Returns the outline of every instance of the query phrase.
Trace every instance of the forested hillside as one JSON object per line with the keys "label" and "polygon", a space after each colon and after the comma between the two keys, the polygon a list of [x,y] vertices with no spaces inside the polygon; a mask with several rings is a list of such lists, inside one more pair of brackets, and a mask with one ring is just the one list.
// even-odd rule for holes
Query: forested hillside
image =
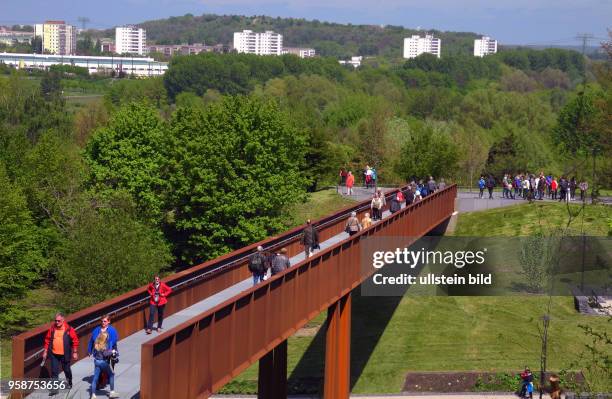
{"label": "forested hillside", "polygon": [[[256,31],[273,30],[284,35],[285,47],[297,46],[314,48],[319,55],[345,58],[358,55],[367,56],[380,55],[386,58],[402,58],[403,39],[414,34],[424,34],[424,32],[398,26],[362,25],[342,24],[291,18],[276,18],[265,16],[245,16],[205,14],[201,16],[188,15],[144,22],[138,25],[147,29],[147,40],[160,44],[174,44],[203,42],[207,44],[232,44],[234,32],[248,29]],[[455,54],[473,54],[473,40],[478,37],[478,33],[464,32],[445,32],[434,30],[428,30],[442,40],[442,55]],[[114,36],[113,32],[107,30],[106,35],[110,37]]]}
{"label": "forested hillside", "polygon": [[[579,53],[561,50],[530,51],[517,49],[482,59],[460,54],[437,58],[426,55],[394,67],[384,65],[345,69],[332,58],[263,57],[241,54],[208,54],[173,58],[166,76],[142,80],[88,76],[75,68],[28,74],[0,65],[0,218],[5,222],[0,225],[0,331],[14,331],[32,322],[32,315],[16,303],[35,287],[47,287],[58,294],[57,308],[73,311],[143,284],[156,272],[176,270],[238,248],[285,229],[289,209],[299,205],[311,190],[335,183],[339,168],[346,167],[358,173],[367,164],[376,166],[382,183],[399,184],[411,178],[429,175],[468,185],[481,173],[544,172],[592,180],[593,164],[599,186],[612,187],[610,62],[586,64]],[[103,93],[103,98],[84,101],[82,93]],[[588,82],[582,85],[585,68]]]}

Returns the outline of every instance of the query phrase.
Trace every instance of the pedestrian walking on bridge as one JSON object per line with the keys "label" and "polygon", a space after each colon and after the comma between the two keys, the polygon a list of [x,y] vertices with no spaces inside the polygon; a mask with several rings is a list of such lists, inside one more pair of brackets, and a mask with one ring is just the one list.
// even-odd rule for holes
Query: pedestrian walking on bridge
{"label": "pedestrian walking on bridge", "polygon": [[63,370],[68,383],[68,387],[72,388],[72,382],[71,359],[78,360],[78,351],[79,339],[74,329],[66,322],[62,313],[56,313],[52,326],[48,330],[44,340],[44,348],[42,356],[43,360],[43,365],[46,360],[50,350],[51,354],[51,376],[54,380],[58,378],[60,365]]}
{"label": "pedestrian walking on bridge", "polygon": [[159,276],[155,276],[154,281],[150,283],[147,290],[150,296],[149,307],[149,317],[146,330],[147,335],[151,333],[155,317],[155,313],[157,313],[158,320],[156,332],[160,332],[162,329],[163,318],[165,306],[167,303],[167,298],[172,292],[172,288],[167,285],[166,283],[162,282]]}
{"label": "pedestrian walking on bridge", "polygon": [[350,235],[348,236],[352,236],[360,231],[362,227],[356,215],[356,212],[351,212],[351,214],[347,221],[346,225],[345,226],[345,231]]}
{"label": "pedestrian walking on bridge", "polygon": [[257,246],[257,252],[250,257],[248,264],[249,271],[251,271],[253,276],[253,285],[264,281],[264,277],[267,271],[266,262],[266,258],[263,252],[263,246]]}
{"label": "pedestrian walking on bridge", "polygon": [[280,273],[286,269],[290,267],[290,263],[289,259],[287,255],[287,248],[283,248],[278,252],[277,252],[272,260],[272,275]]}
{"label": "pedestrian walking on bridge", "polygon": [[309,218],[306,222],[306,226],[303,231],[301,240],[301,244],[304,246],[305,258],[310,257],[312,251],[319,248],[319,237],[318,233],[316,229],[312,224]]}

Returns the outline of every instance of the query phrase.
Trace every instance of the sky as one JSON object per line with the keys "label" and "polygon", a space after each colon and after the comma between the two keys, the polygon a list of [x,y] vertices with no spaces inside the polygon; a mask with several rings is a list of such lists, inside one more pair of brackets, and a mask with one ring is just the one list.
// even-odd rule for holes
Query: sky
{"label": "sky", "polygon": [[408,28],[435,29],[446,31],[466,31],[489,35],[503,44],[529,44],[538,45],[561,44],[578,44],[574,38],[579,33],[592,33],[595,37],[594,44],[607,37],[607,28],[612,28],[612,0],[379,0],[262,0],[258,2],[251,0],[34,0],[0,0],[0,25],[29,24],[52,19],[65,20],[78,26],[78,16],[88,17],[91,21],[87,26],[94,28],[108,28],[118,25],[187,14],[200,15],[204,13],[292,17],[342,23],[385,25],[401,25]]}

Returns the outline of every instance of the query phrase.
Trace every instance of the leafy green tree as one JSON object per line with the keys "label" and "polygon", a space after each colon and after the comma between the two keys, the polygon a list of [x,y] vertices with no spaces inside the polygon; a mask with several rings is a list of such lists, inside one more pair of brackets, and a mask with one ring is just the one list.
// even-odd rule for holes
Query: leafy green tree
{"label": "leafy green tree", "polygon": [[90,34],[86,33],[83,38],[77,41],[77,54],[82,55],[88,56],[99,55],[100,53],[100,46],[96,44],[93,40]]}
{"label": "leafy green tree", "polygon": [[162,77],[154,77],[140,80],[129,79],[114,81],[112,85],[108,88],[105,94],[105,102],[109,107],[118,106],[141,101],[146,100],[160,108],[167,103],[167,96]]}
{"label": "leafy green tree", "polygon": [[413,176],[422,177],[431,175],[437,178],[451,176],[455,174],[457,165],[459,158],[459,151],[450,133],[446,129],[434,126],[432,123],[423,123],[419,122],[411,129],[410,137],[405,143],[401,151],[401,157],[396,167],[396,172],[408,182]]}
{"label": "leafy green tree", "polygon": [[97,131],[92,137],[85,150],[85,159],[90,168],[91,176],[91,182],[96,189],[102,193],[119,189],[127,190],[132,196],[142,218],[154,224],[159,223],[164,214],[164,201],[163,196],[167,189],[167,183],[162,176],[162,169],[164,161],[164,137],[167,128],[160,118],[157,111],[149,105],[138,103],[132,103],[120,109],[111,119],[107,126]]}
{"label": "leafy green tree", "polygon": [[89,207],[84,210],[77,223],[68,230],[65,242],[56,252],[56,260],[59,270],[57,283],[63,295],[61,302],[66,311],[74,311],[123,293],[151,281],[153,275],[169,265],[172,260],[168,246],[158,232],[135,220],[131,213],[120,209],[105,209],[99,210]]}
{"label": "leafy green tree", "polygon": [[[70,130],[70,115],[66,112],[64,100],[55,94],[46,99],[43,95],[41,87],[36,82],[24,78],[19,74],[15,74],[6,79],[0,79],[0,123],[9,128],[9,135],[14,136],[23,134],[33,145],[46,129],[55,129],[69,136]],[[7,165],[8,170],[12,169],[12,165]]]}
{"label": "leafy green tree", "polygon": [[274,103],[253,98],[239,97],[228,97],[221,103],[210,105],[205,112],[188,108],[179,109],[171,122],[169,151],[164,158],[167,164],[164,175],[169,185],[168,207],[172,210],[172,218],[168,219],[166,230],[181,260],[191,263],[211,258],[266,237],[282,228],[281,213],[284,207],[302,199],[307,180],[301,173],[303,167],[306,138],[304,134],[293,127]]}
{"label": "leafy green tree", "polygon": [[363,156],[364,163],[378,168],[379,171],[385,160],[385,138],[387,134],[388,123],[391,116],[384,106],[375,106],[373,114],[367,119],[361,120],[357,128],[360,140],[359,144],[360,152]]}
{"label": "leafy green tree", "polygon": [[611,130],[607,129],[607,133],[603,123],[610,115],[604,115],[603,109],[597,105],[605,102],[604,95],[601,91],[589,88],[585,91],[582,91],[565,105],[565,107],[560,111],[556,128],[554,130],[554,137],[564,150],[572,154],[583,153],[593,153],[598,154],[605,150],[609,150],[611,142],[609,134]]}
{"label": "leafy green tree", "polygon": [[10,330],[28,320],[28,313],[11,304],[13,300],[21,298],[36,280],[40,279],[48,265],[47,261],[43,254],[42,241],[37,228],[28,209],[26,199],[18,186],[11,182],[1,161],[0,162],[0,218],[2,222],[0,226],[0,331]]}
{"label": "leafy green tree", "polygon": [[500,83],[500,86],[507,91],[514,91],[523,93],[528,92],[535,91],[538,87],[538,83],[522,71],[520,70],[516,70],[502,76]]}
{"label": "leafy green tree", "polygon": [[475,187],[475,180],[484,168],[488,155],[490,145],[488,142],[485,131],[474,124],[459,128],[458,137],[458,142],[460,149],[460,157],[459,166],[461,171],[466,173],[466,179],[468,187]]}
{"label": "leafy green tree", "polygon": [[61,80],[60,73],[52,71],[45,74],[42,79],[40,89],[42,94],[47,100],[57,98],[61,93]]}
{"label": "leafy green tree", "polygon": [[26,155],[20,179],[27,195],[33,213],[40,219],[50,220],[57,228],[64,231],[74,223],[80,212],[81,205],[78,200],[86,177],[85,166],[78,147],[72,141],[62,138],[54,131],[47,131],[41,138],[33,149]]}
{"label": "leafy green tree", "polygon": [[343,69],[335,60],[328,58],[319,58],[303,59],[290,55],[280,57],[272,56],[260,56],[249,54],[225,54],[203,53],[196,56],[176,57],[172,59],[168,70],[164,76],[164,83],[170,99],[174,100],[179,93],[186,91],[202,96],[208,89],[213,89],[225,94],[246,94],[252,91],[256,84],[263,84],[271,79],[284,76],[288,74],[316,74],[339,80],[343,79],[346,73]]}

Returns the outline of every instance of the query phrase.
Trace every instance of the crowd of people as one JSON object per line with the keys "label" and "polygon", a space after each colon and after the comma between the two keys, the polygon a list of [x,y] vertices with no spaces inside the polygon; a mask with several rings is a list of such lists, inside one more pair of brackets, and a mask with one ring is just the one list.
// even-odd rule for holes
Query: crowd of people
{"label": "crowd of people", "polygon": [[[109,398],[117,398],[120,396],[114,391],[115,381],[114,367],[119,360],[117,345],[119,338],[117,331],[110,324],[110,315],[104,315],[100,320],[102,324],[93,330],[88,345],[88,356],[92,358],[94,363],[94,370],[90,388],[92,399],[96,399],[96,391],[100,385],[107,385],[100,380],[108,381],[110,388]],[[57,313],[45,337],[41,367],[45,364],[47,358],[51,358],[51,378],[58,379],[60,366],[64,372],[68,389],[71,389],[73,384],[71,366],[71,360],[78,360],[78,353],[79,339],[74,328],[67,323],[62,313]],[[56,394],[57,390],[50,393]]]}
{"label": "crowd of people", "polygon": [[[576,198],[576,191],[580,189],[580,201],[586,200],[586,193],[588,189],[588,183],[585,179],[578,184],[575,177],[567,178],[562,175],[559,179],[551,174],[546,175],[542,172],[538,174],[525,173],[517,174],[514,177],[510,174],[505,174],[500,183],[502,190],[502,198],[509,199],[542,200],[545,198],[552,200],[565,201],[574,201]],[[483,198],[485,189],[487,189],[489,199],[493,199],[493,191],[498,184],[495,178],[491,175],[486,176],[482,175],[478,181],[479,193],[479,198]]]}
{"label": "crowd of people", "polygon": [[[368,165],[366,165],[361,174],[363,186],[365,188],[376,188],[377,186],[378,175],[375,167],[371,167]],[[339,184],[346,187],[345,195],[353,195],[353,188],[355,184],[355,176],[351,171],[341,167],[339,174],[340,179]]]}
{"label": "crowd of people", "polygon": [[[119,361],[119,353],[117,345],[119,340],[119,335],[117,331],[111,324],[110,315],[106,314],[100,318],[100,325],[93,330],[87,346],[88,357],[92,358],[94,369],[90,387],[91,399],[96,399],[96,392],[108,384],[110,388],[109,398],[118,398],[119,394],[115,390],[115,366]],[[79,339],[75,329],[67,323],[62,313],[57,313],[51,326],[48,330],[44,339],[41,366],[45,365],[47,359],[51,359],[51,378],[57,379],[61,368],[65,375],[68,390],[72,388],[73,378],[71,367],[71,360],[78,360]],[[167,298],[172,292],[172,288],[162,281],[159,276],[154,276],[153,282],[148,285],[147,291],[149,295],[149,316],[145,329],[146,335],[151,333],[156,313],[158,320],[156,332],[161,332],[162,328],[164,309],[167,303]],[[51,395],[57,394],[57,391],[52,391]]]}
{"label": "crowd of people", "polygon": [[[269,277],[277,274],[287,269],[291,266],[287,249],[283,247],[275,251],[264,251],[262,246],[257,246],[257,252],[250,257],[248,263],[248,267],[253,277],[253,286],[265,280]],[[318,247],[318,234],[313,226],[314,234],[312,240],[316,239],[316,245],[314,240],[309,244],[303,244],[310,249]]]}
{"label": "crowd of people", "polygon": [[[400,190],[389,199],[389,210],[392,214],[402,209],[402,204],[408,205],[421,200],[431,194],[446,187],[447,186],[443,178],[438,184],[431,175],[429,178],[424,180],[412,179],[404,190]],[[370,213],[365,213],[361,221],[357,220],[356,213],[351,215],[346,223],[345,230],[351,236],[363,229],[370,227],[373,223],[382,219],[383,212],[387,205],[387,199],[381,189],[376,189],[370,204]]]}
{"label": "crowd of people", "polygon": [[[527,365],[524,370],[519,375],[521,383],[518,394],[519,397],[525,399],[533,399],[534,385],[534,378],[533,374]],[[551,399],[561,399],[561,394],[560,379],[557,374],[552,374],[548,377],[548,381],[550,385],[548,389]],[[544,387],[540,387],[541,390]]]}

